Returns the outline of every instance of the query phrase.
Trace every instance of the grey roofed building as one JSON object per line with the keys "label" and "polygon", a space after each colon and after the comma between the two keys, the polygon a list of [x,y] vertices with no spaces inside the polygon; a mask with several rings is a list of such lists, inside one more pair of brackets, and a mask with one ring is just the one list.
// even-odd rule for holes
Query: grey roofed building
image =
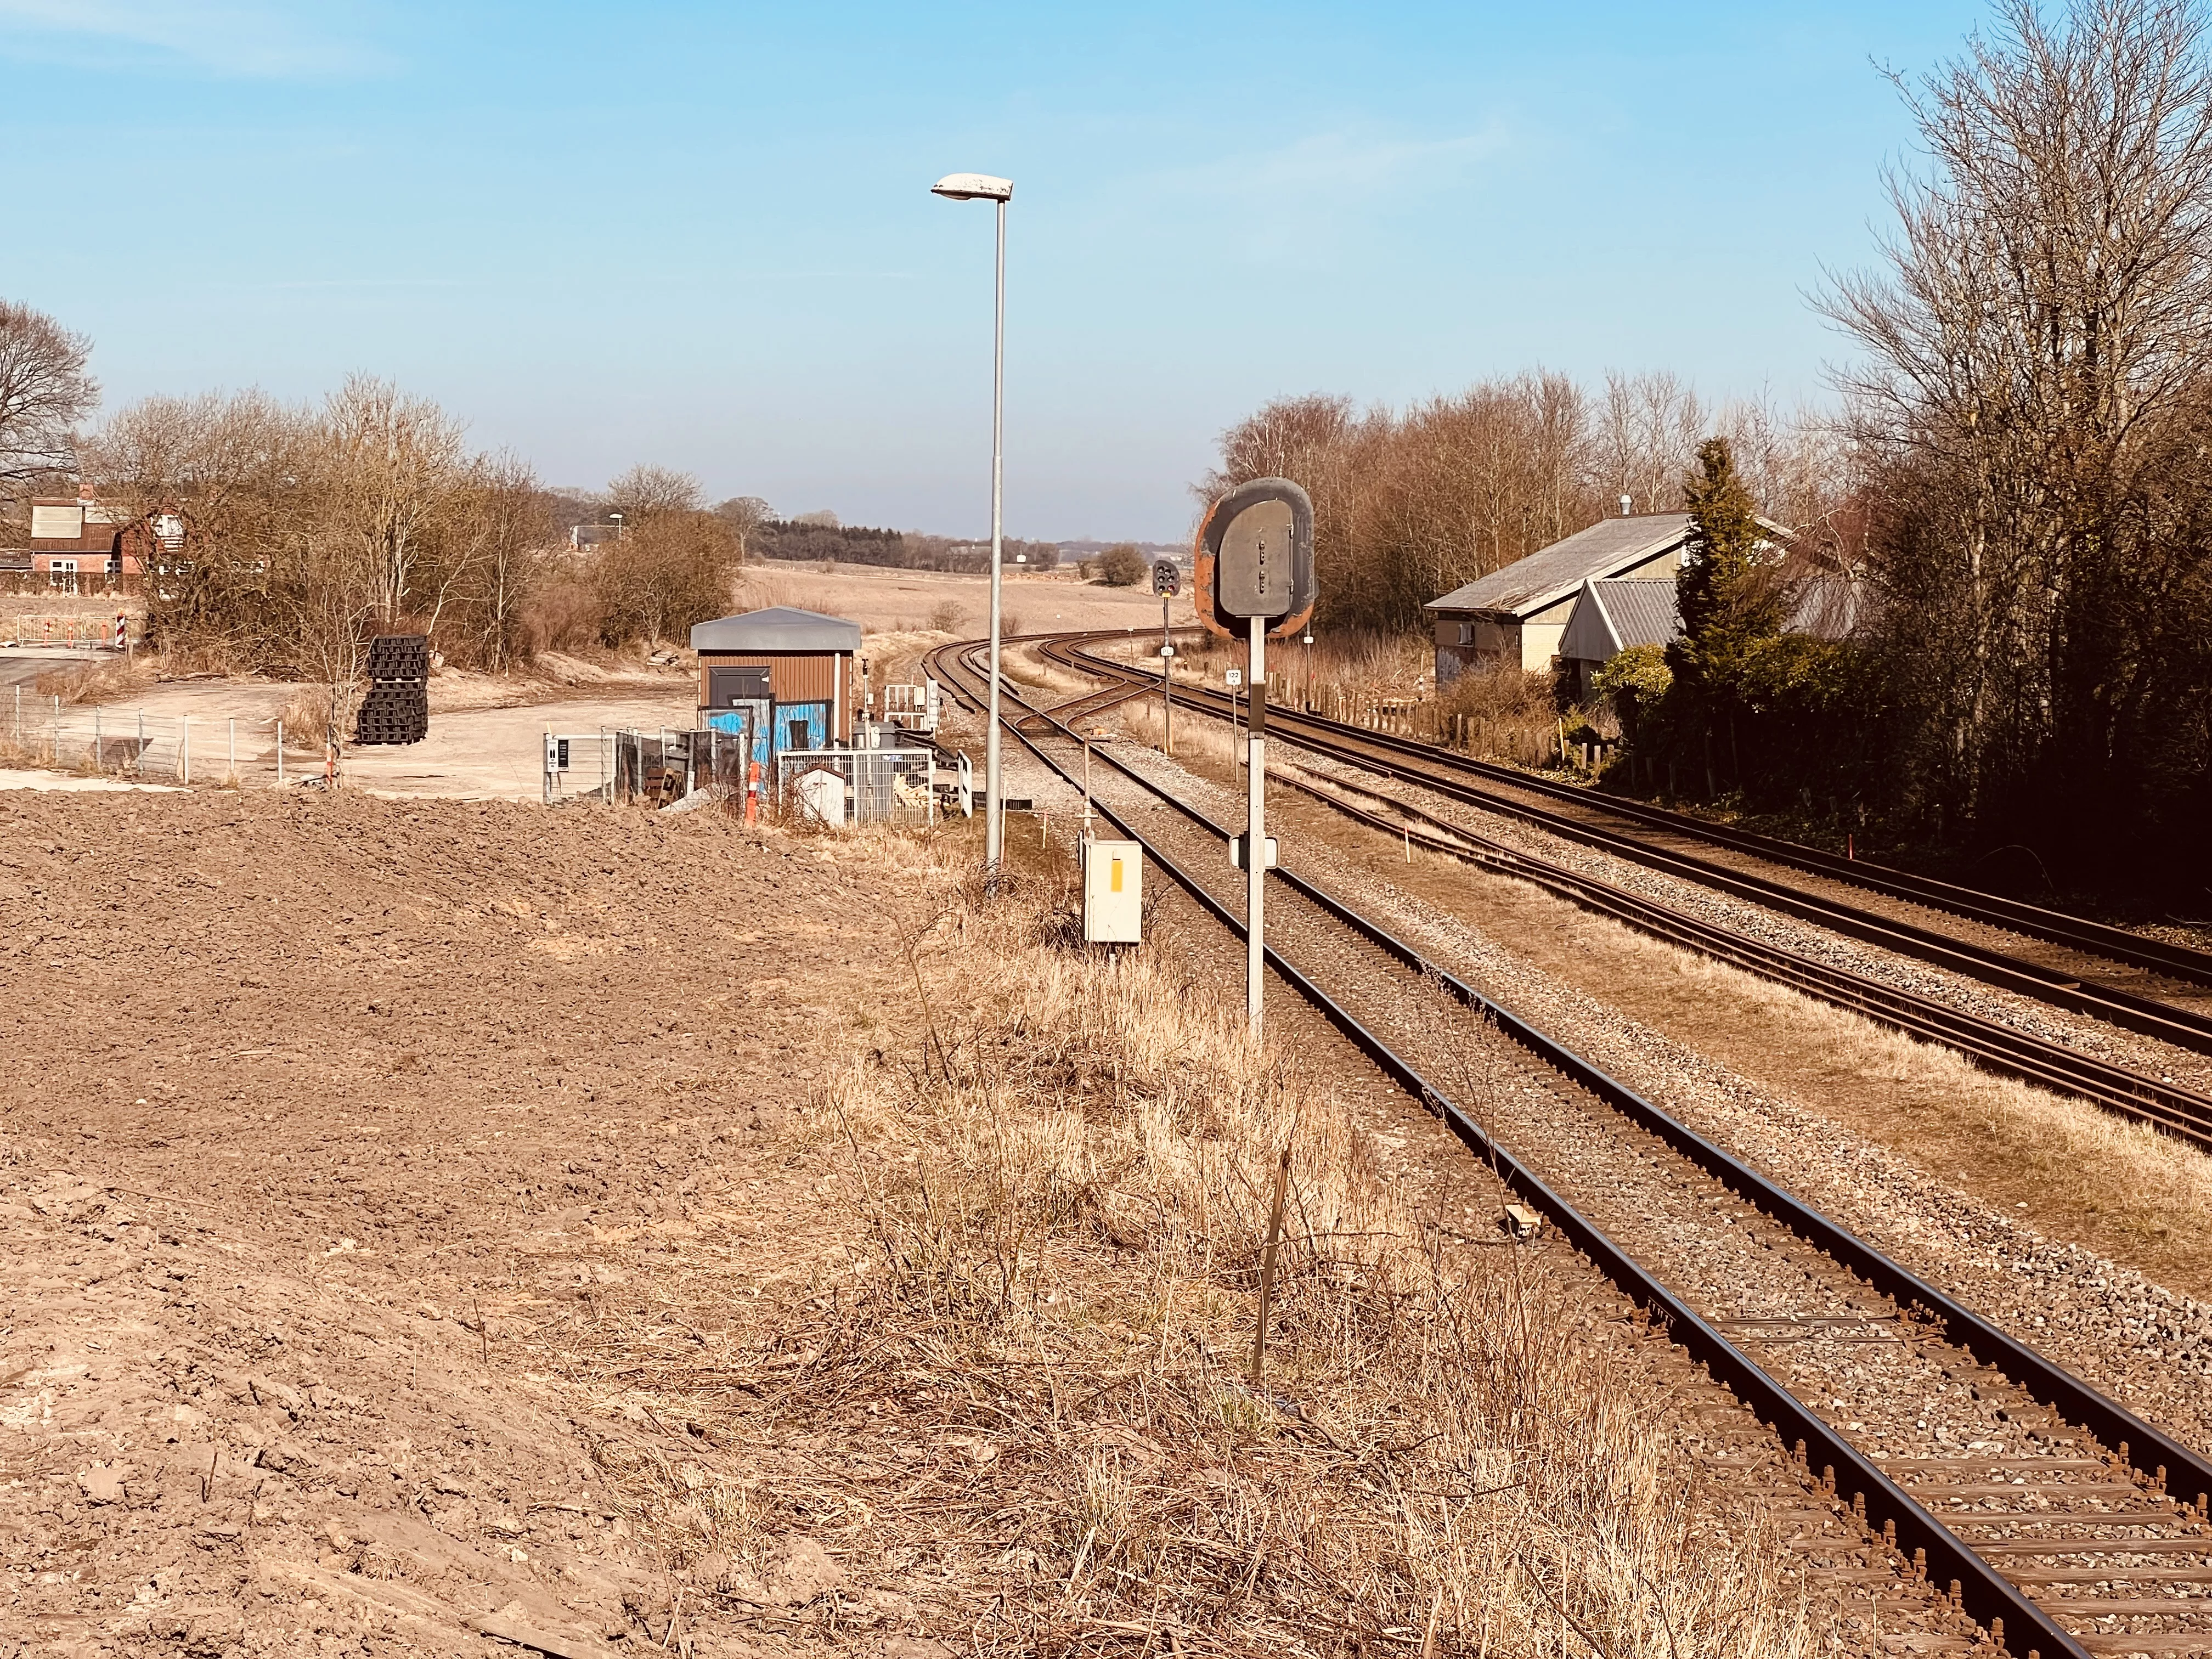
{"label": "grey roofed building", "polygon": [[1638,578],[1586,580],[1565,624],[1559,650],[1562,661],[1595,660],[1601,664],[1631,646],[1668,643],[1680,632],[1673,578]]}
{"label": "grey roofed building", "polygon": [[863,633],[858,623],[798,608],[778,606],[698,623],[690,629],[690,647],[696,651],[722,653],[858,653]]}
{"label": "grey roofed building", "polygon": [[1570,613],[1585,583],[1594,580],[1651,578],[1672,574],[1690,538],[1690,516],[1679,513],[1607,519],[1426,604],[1436,617],[1437,682],[1441,686],[1467,667],[1510,665],[1539,672],[1553,667]]}
{"label": "grey roofed building", "polygon": [[[1669,644],[1682,633],[1673,578],[1586,580],[1569,614],[1558,648],[1560,668],[1576,675],[1576,695],[1587,699],[1593,674],[1621,651],[1638,646]],[[1822,639],[1840,640],[1853,631],[1863,612],[1865,597],[1862,584],[1843,575],[1821,575],[1786,580],[1787,601],[1784,631]]]}

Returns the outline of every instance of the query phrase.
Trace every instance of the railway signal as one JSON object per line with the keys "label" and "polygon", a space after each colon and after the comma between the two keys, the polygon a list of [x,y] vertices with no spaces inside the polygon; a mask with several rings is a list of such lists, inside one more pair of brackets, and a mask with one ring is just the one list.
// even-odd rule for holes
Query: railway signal
{"label": "railway signal", "polygon": [[1163,635],[1159,653],[1162,677],[1164,735],[1163,752],[1172,757],[1171,671],[1175,651],[1170,639],[1170,604],[1180,590],[1180,568],[1172,559],[1162,558],[1153,562],[1153,592],[1163,600]]}
{"label": "railway signal", "polygon": [[1277,863],[1275,842],[1265,835],[1265,641],[1297,634],[1310,623],[1316,596],[1311,502],[1301,486],[1284,478],[1264,478],[1238,485],[1212,502],[1197,534],[1194,601],[1201,623],[1226,638],[1243,632],[1248,642],[1249,686],[1246,704],[1247,830],[1231,848],[1232,860],[1246,874],[1247,1011],[1249,1028],[1255,1039],[1261,1034],[1264,975],[1264,888],[1266,871]]}

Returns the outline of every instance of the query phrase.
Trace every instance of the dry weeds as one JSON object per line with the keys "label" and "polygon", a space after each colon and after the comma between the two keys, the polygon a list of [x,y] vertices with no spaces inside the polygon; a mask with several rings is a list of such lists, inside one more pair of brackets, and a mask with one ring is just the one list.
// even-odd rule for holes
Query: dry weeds
{"label": "dry weeds", "polygon": [[[855,1028],[849,1061],[795,1127],[793,1157],[830,1156],[842,1171],[825,1197],[850,1215],[838,1259],[818,1263],[810,1294],[776,1308],[710,1236],[683,1243],[640,1317],[584,1315],[542,1335],[602,1411],[680,1426],[698,1457],[630,1449],[606,1454],[639,1530],[730,1607],[775,1599],[759,1588],[788,1564],[778,1535],[810,1531],[846,1564],[844,1592],[928,1603],[930,1628],[979,1652],[1030,1654],[1173,1644],[1178,1651],[1796,1656],[1812,1644],[1774,1548],[1716,1527],[1666,1468],[1625,1374],[1522,1269],[1514,1243],[1448,1248],[1377,1173],[1346,1112],[1249,1044],[1240,1018],[1140,952],[1113,957],[1079,946],[1062,876],[1026,876],[993,903],[954,884],[927,848],[880,839],[932,907],[899,931],[916,992],[899,1017]],[[1289,1219],[1272,1304],[1263,1383],[1249,1376],[1273,1168],[1291,1149]],[[843,839],[831,858],[875,856],[866,840]]]}
{"label": "dry weeds", "polygon": [[103,655],[40,672],[31,688],[41,702],[58,697],[64,706],[104,704],[141,693],[158,677],[153,658]]}

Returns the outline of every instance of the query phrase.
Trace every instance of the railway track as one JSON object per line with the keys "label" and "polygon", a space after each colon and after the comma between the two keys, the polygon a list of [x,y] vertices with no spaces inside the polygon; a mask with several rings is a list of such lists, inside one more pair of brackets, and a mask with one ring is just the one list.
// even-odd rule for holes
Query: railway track
{"label": "railway track", "polygon": [[[2212,954],[2162,943],[2100,923],[1675,813],[1638,801],[1559,783],[1399,735],[1369,731],[1285,706],[1270,705],[1267,716],[1278,736],[1349,763],[1540,828],[1567,839],[2017,993],[2197,1052],[2212,1054]],[[1121,632],[1052,636],[1037,646],[1047,659],[1076,672],[1109,679],[1130,696],[1158,689],[1158,678],[1101,653],[1098,647]],[[1229,694],[1210,687],[1178,684],[1174,691],[1183,706],[1227,719]]]}
{"label": "railway track", "polygon": [[[1964,1011],[1942,1001],[1747,934],[1437,817],[1404,800],[1279,762],[1271,770],[1285,782],[1358,822],[1500,873],[1528,880],[1576,903],[1677,945],[1729,963],[1923,1041],[1947,1045],[1985,1069],[2082,1099],[2212,1150],[2212,1096],[2171,1079],[2123,1066],[2057,1041]],[[1486,794],[1406,767],[1381,763],[1363,751],[1297,729],[1289,741],[1371,772],[1380,771],[1486,811],[1498,810]],[[1881,928],[1857,926],[1821,903],[1779,902],[1743,881],[1727,887],[1735,896],[1875,943],[1883,943]],[[1117,702],[1158,689],[1157,676],[1139,685],[1122,681],[1062,707],[1069,716],[1094,715]],[[1098,635],[1060,636],[1040,642],[1049,659],[1088,672],[1094,659],[1073,650],[1071,641]],[[1972,957],[1942,963],[1941,953],[1922,946],[1905,953],[1958,969],[1987,982],[2005,982],[1988,963]],[[2089,1013],[2104,1007],[2100,997],[2045,994],[2042,981],[2027,980],[2030,994]],[[2163,1035],[2203,1052],[2212,1042],[2179,1024]],[[1279,727],[1300,720],[1270,706],[1269,723]],[[1515,812],[1509,814],[1552,830],[1549,815]],[[2122,1023],[2141,1030],[2149,1023],[2124,1010]],[[1569,838],[1616,851],[1585,834]],[[1642,857],[1635,861],[1663,869],[1662,860]]]}
{"label": "railway track", "polygon": [[[1816,1494],[1794,1546],[1842,1577],[1856,1550],[1881,1552],[1901,1578],[1927,1577],[2014,1653],[2175,1656],[2212,1651],[2212,1462],[2126,1410],[1460,980],[1335,895],[1284,868],[1267,959],[1279,977],[1455,1133],[1771,1429]],[[1241,932],[1241,898],[1222,846],[1230,831],[1133,764],[1103,754],[1113,782],[1103,814],[1224,927]],[[1038,759],[1075,787],[1075,734],[1014,694],[1007,722]],[[977,704],[979,678],[954,646],[933,655],[938,677]]]}

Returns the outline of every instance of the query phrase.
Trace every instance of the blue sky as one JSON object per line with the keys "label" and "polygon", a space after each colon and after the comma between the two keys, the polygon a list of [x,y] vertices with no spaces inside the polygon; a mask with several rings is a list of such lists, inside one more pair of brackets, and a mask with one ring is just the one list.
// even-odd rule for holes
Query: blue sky
{"label": "blue sky", "polygon": [[1824,268],[1865,264],[1880,221],[1879,168],[1905,152],[1909,129],[1875,61],[1917,70],[1954,51],[1983,9],[1952,0],[1797,5],[1133,3],[1100,8],[376,0],[0,0],[1,133],[18,181],[0,289],[92,335],[107,400],[252,385],[307,398],[364,369],[438,398],[467,420],[476,443],[523,453],[550,483],[594,485],[639,459],[696,471],[714,495],[759,494],[781,510],[967,534],[988,526],[990,209],[927,196],[943,172],[1010,175],[1007,523],[1013,535],[1181,538],[1217,432],[1269,396],[1323,389],[1395,404],[1538,363],[1593,378],[1607,367],[1675,369],[1710,396],[1818,397],[1838,343],[1805,305]]}

